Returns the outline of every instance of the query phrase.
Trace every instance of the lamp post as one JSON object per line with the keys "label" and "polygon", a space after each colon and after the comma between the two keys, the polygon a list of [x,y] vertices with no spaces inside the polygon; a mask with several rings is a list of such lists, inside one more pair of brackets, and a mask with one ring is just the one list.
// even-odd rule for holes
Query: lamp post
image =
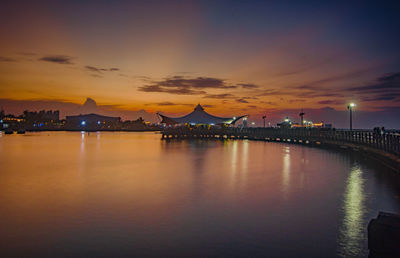
{"label": "lamp post", "polygon": [[349,111],[350,119],[350,130],[354,129],[353,128],[352,121],[352,110],[356,105],[354,103],[350,103],[347,107]]}
{"label": "lamp post", "polygon": [[266,123],[265,125],[266,119],[265,121],[266,117],[265,115],[261,118],[263,118],[263,124],[265,129]]}

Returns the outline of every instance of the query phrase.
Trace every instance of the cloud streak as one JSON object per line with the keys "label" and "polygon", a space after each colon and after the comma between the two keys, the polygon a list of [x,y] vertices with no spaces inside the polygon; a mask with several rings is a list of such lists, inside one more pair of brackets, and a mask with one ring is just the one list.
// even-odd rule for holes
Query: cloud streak
{"label": "cloud streak", "polygon": [[105,72],[109,72],[120,71],[120,69],[118,68],[101,68],[93,66],[85,66],[85,69],[91,72],[101,73]]}
{"label": "cloud streak", "polygon": [[[159,81],[150,81],[146,79],[147,84],[138,88],[139,91],[148,92],[157,92],[184,95],[206,94],[206,90],[210,89],[223,90],[232,89],[232,90],[240,88],[247,89],[254,89],[259,87],[254,84],[247,83],[231,84],[226,82],[226,80],[217,78],[209,77],[195,77],[195,78],[180,76],[172,76]],[[218,98],[218,94],[204,96],[207,98]]]}
{"label": "cloud streak", "polygon": [[2,56],[0,56],[0,62],[14,62],[17,60],[14,59]]}
{"label": "cloud streak", "polygon": [[193,106],[193,104],[185,103],[175,103],[167,101],[163,101],[165,102],[161,102],[149,104],[146,105],[150,105],[165,106]]}
{"label": "cloud streak", "polygon": [[204,98],[219,99],[228,99],[236,97],[232,94],[228,93],[224,93],[222,94],[208,94],[203,97]]}
{"label": "cloud streak", "polygon": [[398,73],[393,73],[387,74],[378,78],[377,78],[375,83],[363,86],[354,87],[347,89],[348,91],[357,92],[374,92],[382,90],[396,90],[394,91],[400,90],[400,72],[396,72]]}
{"label": "cloud streak", "polygon": [[62,55],[48,55],[50,56],[45,56],[39,59],[40,61],[44,61],[49,62],[60,64],[74,64],[71,61],[72,58],[70,56]]}

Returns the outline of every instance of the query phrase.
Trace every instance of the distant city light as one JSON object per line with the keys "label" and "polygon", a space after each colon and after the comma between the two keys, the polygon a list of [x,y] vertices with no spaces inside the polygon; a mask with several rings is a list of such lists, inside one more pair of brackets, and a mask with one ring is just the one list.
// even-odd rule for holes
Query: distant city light
{"label": "distant city light", "polygon": [[81,121],[81,125],[84,126],[86,125],[86,121]]}
{"label": "distant city light", "polygon": [[290,121],[288,117],[287,116],[284,120],[285,122],[289,122]]}
{"label": "distant city light", "polygon": [[233,117],[234,121],[236,118],[237,117]]}
{"label": "distant city light", "polygon": [[357,105],[354,103],[350,103],[349,106],[351,107],[355,107]]}
{"label": "distant city light", "polygon": [[196,125],[196,123],[189,123],[192,125]]}
{"label": "distant city light", "polygon": [[216,124],[212,123],[210,125],[214,126]]}
{"label": "distant city light", "polygon": [[102,123],[99,121],[97,121],[97,124],[100,125]]}
{"label": "distant city light", "polygon": [[245,118],[242,119],[246,121],[247,119],[247,118],[246,116]]}
{"label": "distant city light", "polygon": [[255,122],[251,122],[251,125],[255,125]]}

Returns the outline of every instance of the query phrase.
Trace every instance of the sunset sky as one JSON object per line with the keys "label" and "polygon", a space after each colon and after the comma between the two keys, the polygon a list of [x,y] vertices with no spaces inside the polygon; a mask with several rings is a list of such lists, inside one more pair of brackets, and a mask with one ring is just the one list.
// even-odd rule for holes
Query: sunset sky
{"label": "sunset sky", "polygon": [[[198,102],[205,105],[210,113],[222,116],[249,114],[257,121],[263,113],[276,119],[286,114],[291,115],[303,109],[319,120],[318,114],[328,110],[333,116],[321,118],[329,122],[345,120],[347,102],[355,102],[360,114],[380,117],[387,126],[400,128],[400,119],[392,116],[400,112],[400,5],[382,1],[373,4],[332,1],[330,5],[324,1],[306,2],[260,1],[15,1],[2,1],[0,13],[0,105],[8,112],[23,108],[34,108],[60,109],[83,103],[87,97],[93,98],[101,109],[123,114],[143,109],[150,113],[160,111],[173,115],[180,115],[191,111]],[[372,121],[364,126],[375,126]]]}

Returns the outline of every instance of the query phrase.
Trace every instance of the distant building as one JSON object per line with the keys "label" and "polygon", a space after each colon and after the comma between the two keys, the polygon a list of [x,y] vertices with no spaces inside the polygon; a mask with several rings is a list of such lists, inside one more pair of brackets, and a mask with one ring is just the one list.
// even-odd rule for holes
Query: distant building
{"label": "distant building", "polygon": [[281,128],[332,128],[332,124],[326,124],[323,122],[314,123],[311,121],[309,121],[303,120],[302,123],[298,123],[290,121],[291,120],[287,117],[286,117],[283,122],[277,124],[278,127]]}
{"label": "distant building", "polygon": [[23,112],[25,120],[28,122],[51,122],[58,121],[59,119],[59,112],[58,110],[54,111],[50,110],[46,111],[44,110],[42,110],[38,112],[34,111],[35,112],[25,111]]}
{"label": "distant building", "polygon": [[83,114],[85,115],[67,116],[66,117],[65,129],[74,130],[115,130],[119,129],[121,122],[121,117],[112,117],[95,114]]}
{"label": "distant building", "polygon": [[291,120],[287,117],[286,117],[283,122],[277,124],[278,127],[281,128],[291,128],[292,126],[292,121],[289,121]]}
{"label": "distant building", "polygon": [[187,115],[180,117],[169,117],[158,113],[162,120],[161,123],[169,125],[174,125],[178,124],[185,125],[193,125],[191,126],[198,125],[232,125],[240,119],[245,117],[248,115],[244,115],[235,117],[226,117],[226,118],[214,116],[205,112],[203,107],[199,103],[195,108],[193,112],[192,112]]}

